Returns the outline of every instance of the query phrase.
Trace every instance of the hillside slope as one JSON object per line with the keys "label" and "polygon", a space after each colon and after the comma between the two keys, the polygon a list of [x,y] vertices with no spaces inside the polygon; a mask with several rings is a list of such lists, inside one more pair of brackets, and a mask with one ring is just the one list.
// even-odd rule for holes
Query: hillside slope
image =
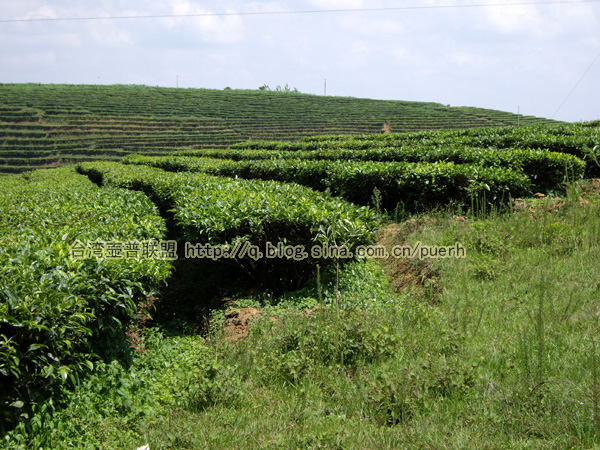
{"label": "hillside slope", "polygon": [[486,109],[465,107],[451,107],[436,103],[372,100],[346,97],[327,97],[294,93],[234,90],[182,89],[124,85],[101,86],[77,85],[0,84],[0,172],[19,172],[32,167],[51,166],[92,159],[117,159],[129,153],[165,154],[175,149],[206,148],[224,148],[235,143],[248,140],[281,140],[288,141],[321,134],[358,134],[383,132],[384,128],[396,132],[435,129],[464,128],[551,123],[551,120]]}

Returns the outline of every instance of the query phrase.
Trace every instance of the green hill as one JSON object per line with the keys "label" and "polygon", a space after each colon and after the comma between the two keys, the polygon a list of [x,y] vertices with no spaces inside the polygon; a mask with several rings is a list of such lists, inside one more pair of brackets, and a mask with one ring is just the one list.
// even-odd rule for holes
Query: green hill
{"label": "green hill", "polygon": [[291,141],[320,134],[355,134],[465,128],[556,123],[551,120],[486,109],[466,107],[451,107],[436,103],[376,100],[345,97],[328,97],[295,93],[241,90],[180,89],[125,85],[100,86],[78,85],[0,84],[0,172],[19,172],[34,167],[45,167],[97,159],[116,159],[133,152],[158,155],[177,150],[205,148],[225,148],[235,143],[250,140],[276,140]]}

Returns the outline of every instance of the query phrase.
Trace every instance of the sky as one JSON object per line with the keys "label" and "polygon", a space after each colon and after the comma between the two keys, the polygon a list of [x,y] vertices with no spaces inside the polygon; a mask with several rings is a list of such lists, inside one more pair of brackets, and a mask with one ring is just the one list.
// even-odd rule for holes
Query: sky
{"label": "sky", "polygon": [[[600,120],[600,0],[464,0],[282,0],[278,1],[124,0],[0,0],[0,83],[135,84],[186,88],[245,89],[288,87],[308,94],[380,99],[436,102],[453,106],[475,106],[567,121]],[[119,17],[127,16],[162,16],[153,18],[52,21],[38,21],[34,19]],[[314,11],[294,14],[269,14],[296,11]]]}

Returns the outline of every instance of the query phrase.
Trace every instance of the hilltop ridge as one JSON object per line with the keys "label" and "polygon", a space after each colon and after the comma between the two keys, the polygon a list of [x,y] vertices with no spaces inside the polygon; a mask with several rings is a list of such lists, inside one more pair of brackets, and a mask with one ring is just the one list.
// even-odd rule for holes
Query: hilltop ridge
{"label": "hilltop ridge", "polygon": [[51,166],[93,159],[116,159],[133,152],[157,155],[183,149],[222,148],[248,140],[275,140],[290,141],[321,134],[356,134],[444,129],[488,127],[558,123],[552,120],[475,107],[451,107],[437,103],[366,99],[256,90],[170,88],[133,85],[78,85],[0,84],[0,172],[18,172],[33,167]]}

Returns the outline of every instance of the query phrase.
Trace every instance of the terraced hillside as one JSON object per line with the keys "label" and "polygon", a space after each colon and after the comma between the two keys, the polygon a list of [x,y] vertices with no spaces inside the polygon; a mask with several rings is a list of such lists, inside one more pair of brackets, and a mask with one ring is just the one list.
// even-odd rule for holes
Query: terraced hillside
{"label": "terraced hillside", "polygon": [[19,172],[34,167],[45,167],[97,159],[118,159],[132,152],[158,156],[176,150],[223,148],[242,141],[255,140],[293,141],[316,135],[380,133],[385,129],[395,132],[422,130],[508,126],[519,123],[525,125],[551,123],[551,120],[486,109],[465,107],[450,107],[436,103],[370,100],[345,97],[326,97],[294,93],[234,90],[181,89],[123,85],[105,86],[71,85],[0,84],[0,172]]}

